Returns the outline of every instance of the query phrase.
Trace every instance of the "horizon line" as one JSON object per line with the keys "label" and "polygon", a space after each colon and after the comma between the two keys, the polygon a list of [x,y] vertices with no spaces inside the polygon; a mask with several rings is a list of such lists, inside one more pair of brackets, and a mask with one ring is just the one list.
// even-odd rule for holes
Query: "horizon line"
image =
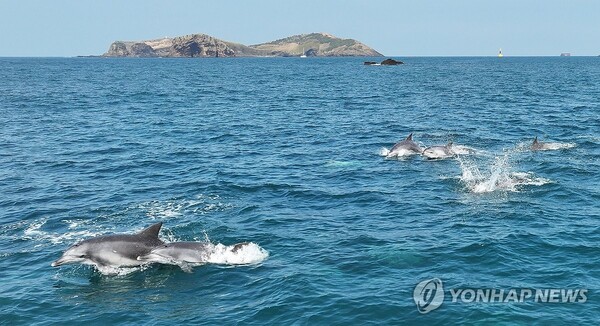
{"label": "horizon line", "polygon": [[[0,55],[0,58],[114,58],[143,59],[154,59],[158,58],[169,59],[194,59],[215,58],[213,57],[200,57],[188,58],[184,57],[180,58],[176,57],[150,57],[146,58],[136,57],[105,57],[102,55],[73,55],[63,56],[59,55],[55,56],[53,55],[27,56],[29,55],[21,56],[8,56]],[[494,57],[498,58],[497,54],[491,55],[472,55],[468,54],[454,55],[400,55],[396,54],[392,55],[388,55],[382,54],[383,57],[402,57],[417,58],[440,57]],[[573,55],[573,54],[566,56],[559,55],[535,54],[533,55],[504,55],[501,59],[513,57],[593,57],[600,57],[600,54],[596,55]],[[252,58],[299,58],[295,56],[286,57],[272,56],[242,56],[238,57],[218,58],[221,59]],[[314,56],[313,58],[373,58],[379,56]]]}

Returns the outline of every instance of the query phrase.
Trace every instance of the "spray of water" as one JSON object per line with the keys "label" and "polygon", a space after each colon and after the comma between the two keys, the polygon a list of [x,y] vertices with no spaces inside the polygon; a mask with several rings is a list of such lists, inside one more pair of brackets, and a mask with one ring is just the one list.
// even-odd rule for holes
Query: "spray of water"
{"label": "spray of water", "polygon": [[513,172],[510,157],[511,152],[507,152],[502,155],[494,157],[491,163],[485,170],[480,167],[481,163],[478,165],[476,161],[459,156],[457,158],[461,168],[461,173],[460,180],[471,193],[486,193],[498,191],[513,192],[517,192],[522,186],[533,185],[537,186],[547,184],[550,180],[538,177],[529,172]]}
{"label": "spray of water", "polygon": [[224,245],[220,243],[213,243],[206,232],[203,230],[204,240],[208,245],[206,263],[225,265],[240,265],[259,264],[269,257],[269,253],[267,251],[255,243],[251,242],[244,243],[241,245]]}

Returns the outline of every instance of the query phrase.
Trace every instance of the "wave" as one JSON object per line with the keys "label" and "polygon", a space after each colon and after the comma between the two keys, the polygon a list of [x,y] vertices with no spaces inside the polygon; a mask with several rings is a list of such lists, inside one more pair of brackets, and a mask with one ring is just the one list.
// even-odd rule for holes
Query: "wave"
{"label": "wave", "polygon": [[146,216],[154,219],[169,218],[176,218],[188,214],[205,214],[216,211],[221,211],[234,207],[231,204],[222,202],[221,197],[217,195],[206,195],[200,194],[194,199],[169,200],[167,201],[151,201],[140,204],[135,207],[145,212]]}
{"label": "wave", "polygon": [[[89,238],[98,236],[103,233],[99,231],[82,230],[59,233],[48,232],[40,229],[47,223],[47,219],[41,219],[32,222],[23,232],[23,240],[49,241],[53,244],[61,244],[67,242],[74,242]],[[69,220],[69,230],[73,229],[77,227],[78,223]],[[38,247],[42,245],[41,242],[34,247]]]}
{"label": "wave", "polygon": [[142,271],[148,268],[150,266],[146,265],[140,265],[142,266],[132,267],[122,267],[100,266],[95,266],[95,267],[102,275],[109,276],[125,276],[131,274],[135,272]]}
{"label": "wave", "polygon": [[326,167],[330,167],[341,168],[358,166],[359,164],[358,162],[354,161],[345,161],[333,160],[329,160],[325,165]]}

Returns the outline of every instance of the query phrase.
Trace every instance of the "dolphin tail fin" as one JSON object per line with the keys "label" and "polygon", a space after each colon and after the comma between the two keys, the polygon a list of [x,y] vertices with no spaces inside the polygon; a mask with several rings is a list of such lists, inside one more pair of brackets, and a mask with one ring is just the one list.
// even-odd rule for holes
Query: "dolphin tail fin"
{"label": "dolphin tail fin", "polygon": [[454,144],[453,143],[452,141],[449,141],[446,146],[447,147],[449,148],[450,147]]}
{"label": "dolphin tail fin", "polygon": [[412,141],[412,137],[413,133],[410,133],[406,139],[407,140]]}
{"label": "dolphin tail fin", "polygon": [[162,226],[162,222],[160,222],[155,224],[154,224],[143,230],[139,233],[139,235],[148,237],[157,238],[158,238],[158,235]]}
{"label": "dolphin tail fin", "polygon": [[534,139],[533,144],[538,144],[538,138],[537,135]]}

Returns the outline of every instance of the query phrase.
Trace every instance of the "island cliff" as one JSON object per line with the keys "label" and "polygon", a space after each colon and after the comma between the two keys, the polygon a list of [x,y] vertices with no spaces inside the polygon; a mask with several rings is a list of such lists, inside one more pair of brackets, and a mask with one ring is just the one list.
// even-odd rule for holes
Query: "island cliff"
{"label": "island cliff", "polygon": [[182,57],[186,58],[199,57],[238,57],[299,56],[303,55],[310,56],[381,56],[383,55],[362,43],[352,39],[342,39],[326,33],[313,33],[293,36],[267,43],[247,46],[241,44],[221,40],[205,34],[193,34],[179,37],[140,41],[117,41],[112,43],[107,52],[102,56],[109,57]]}

